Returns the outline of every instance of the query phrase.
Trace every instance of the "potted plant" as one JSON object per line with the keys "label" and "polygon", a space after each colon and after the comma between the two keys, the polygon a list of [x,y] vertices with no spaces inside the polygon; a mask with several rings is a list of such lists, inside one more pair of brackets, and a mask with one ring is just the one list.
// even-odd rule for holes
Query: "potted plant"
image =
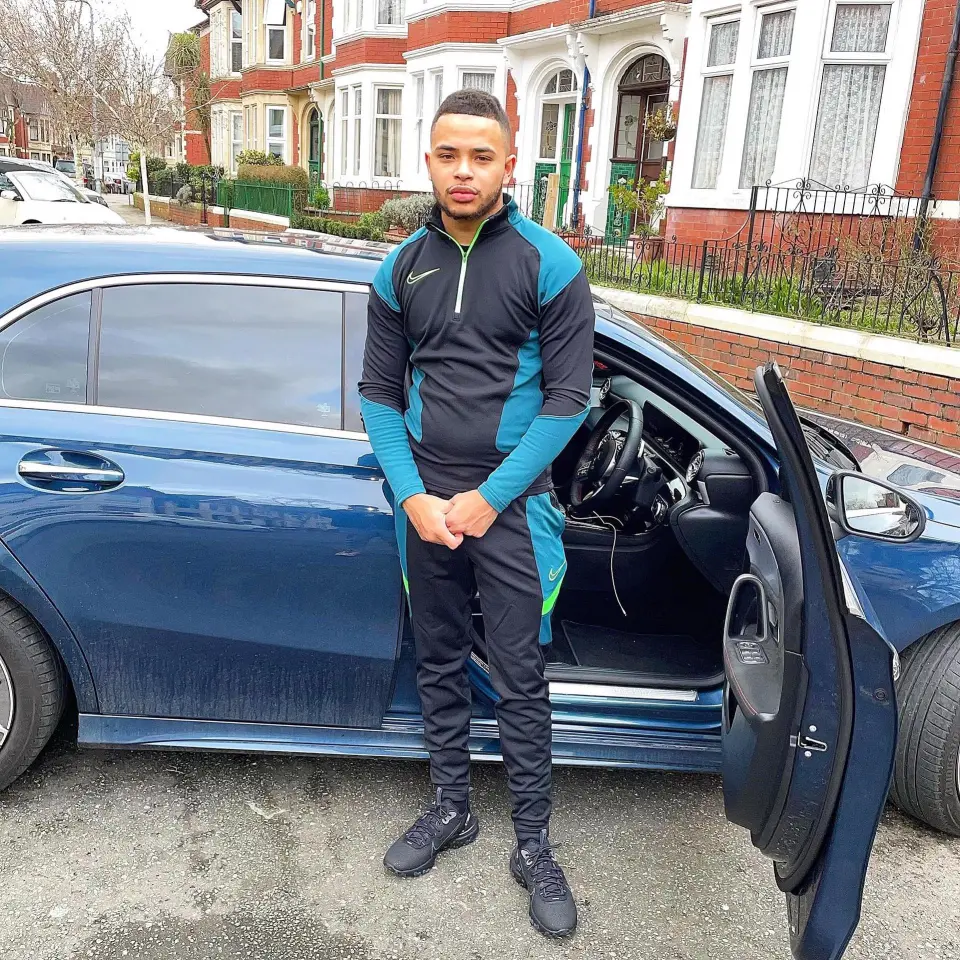
{"label": "potted plant", "polygon": [[665,173],[661,173],[657,181],[642,181],[639,185],[632,179],[621,178],[608,188],[612,202],[620,215],[628,219],[631,230],[629,237],[635,256],[647,260],[659,259],[662,252],[663,238],[659,233],[659,225],[665,209],[664,196],[669,190]]}
{"label": "potted plant", "polygon": [[651,141],[668,142],[675,138],[677,131],[677,117],[672,107],[668,104],[662,104],[650,112],[645,119],[645,134]]}
{"label": "potted plant", "polygon": [[588,233],[583,230],[582,226],[578,229],[569,223],[565,223],[556,233],[562,239],[573,249],[578,252],[589,245],[590,238]]}

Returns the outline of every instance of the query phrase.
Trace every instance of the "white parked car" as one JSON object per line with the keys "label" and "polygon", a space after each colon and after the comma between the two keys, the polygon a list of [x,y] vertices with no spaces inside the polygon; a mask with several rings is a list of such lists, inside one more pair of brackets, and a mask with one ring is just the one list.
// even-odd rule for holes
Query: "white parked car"
{"label": "white parked car", "polygon": [[123,224],[123,219],[104,204],[92,201],[63,174],[32,162],[0,158],[0,226],[41,223],[72,224],[85,223],[108,224]]}

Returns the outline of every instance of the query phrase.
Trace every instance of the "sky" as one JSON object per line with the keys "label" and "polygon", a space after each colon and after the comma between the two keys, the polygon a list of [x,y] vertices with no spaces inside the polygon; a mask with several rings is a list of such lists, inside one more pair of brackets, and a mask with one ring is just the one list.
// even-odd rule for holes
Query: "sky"
{"label": "sky", "polygon": [[203,13],[195,7],[194,0],[97,0],[97,7],[105,13],[126,11],[130,15],[135,32],[142,43],[144,49],[154,56],[161,57],[166,51],[168,33],[186,30],[203,19]]}

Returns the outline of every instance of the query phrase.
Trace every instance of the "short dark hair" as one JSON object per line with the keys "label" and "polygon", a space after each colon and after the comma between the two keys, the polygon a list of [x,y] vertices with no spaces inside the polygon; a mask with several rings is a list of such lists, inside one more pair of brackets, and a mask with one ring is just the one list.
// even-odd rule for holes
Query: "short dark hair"
{"label": "short dark hair", "polygon": [[508,154],[511,152],[513,135],[508,117],[500,101],[493,95],[481,90],[471,88],[456,91],[445,98],[436,113],[431,125],[431,134],[438,120],[445,115],[464,115],[475,116],[494,120],[498,122],[502,130]]}

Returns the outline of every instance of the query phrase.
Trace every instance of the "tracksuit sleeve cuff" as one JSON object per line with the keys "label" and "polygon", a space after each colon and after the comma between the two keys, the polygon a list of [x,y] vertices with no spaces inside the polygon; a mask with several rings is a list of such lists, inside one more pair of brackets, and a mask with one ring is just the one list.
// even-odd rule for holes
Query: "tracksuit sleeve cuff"
{"label": "tracksuit sleeve cuff", "polygon": [[413,496],[426,493],[423,483],[419,482],[406,484],[394,493],[396,508],[402,507],[405,501]]}
{"label": "tracksuit sleeve cuff", "polygon": [[496,494],[492,488],[489,480],[482,483],[478,489],[480,494],[489,505],[499,513],[503,512],[509,504],[510,500]]}

